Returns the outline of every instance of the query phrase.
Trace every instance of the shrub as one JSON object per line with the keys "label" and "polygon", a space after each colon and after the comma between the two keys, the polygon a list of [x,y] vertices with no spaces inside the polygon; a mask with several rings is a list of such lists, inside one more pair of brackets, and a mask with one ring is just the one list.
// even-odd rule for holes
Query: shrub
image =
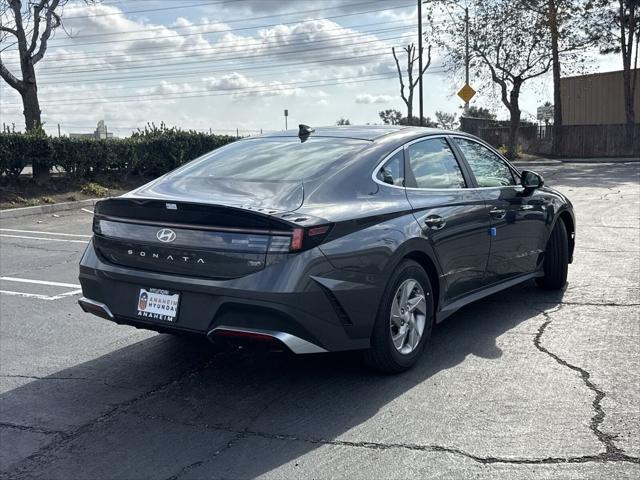
{"label": "shrub", "polygon": [[213,135],[192,131],[184,131],[174,128],[169,129],[163,124],[158,128],[153,124],[125,139],[96,140],[92,139],[74,139],[66,137],[49,137],[41,133],[0,133],[0,175],[5,175],[12,180],[17,179],[25,166],[37,161],[77,178],[92,179],[97,173],[138,174],[153,176],[159,176],[183,164],[208,152],[235,140],[235,137]]}
{"label": "shrub", "polygon": [[108,194],[108,189],[97,183],[91,182],[84,185],[79,190],[86,195],[97,197],[106,197]]}

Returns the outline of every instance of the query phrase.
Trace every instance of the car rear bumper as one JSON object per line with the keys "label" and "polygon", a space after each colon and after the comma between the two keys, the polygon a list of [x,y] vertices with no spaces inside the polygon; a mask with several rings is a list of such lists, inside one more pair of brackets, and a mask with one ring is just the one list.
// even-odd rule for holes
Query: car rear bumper
{"label": "car rear bumper", "polygon": [[[84,311],[118,323],[161,332],[188,333],[205,336],[214,341],[220,336],[242,335],[273,338],[295,353],[314,353],[367,348],[378,305],[370,298],[380,298],[384,284],[383,279],[375,276],[335,269],[317,248],[296,255],[284,262],[269,266],[253,274],[230,280],[216,280],[140,270],[113,264],[98,255],[91,241],[81,261],[79,279],[84,294],[79,303]],[[137,317],[136,307],[140,288],[159,288],[181,293],[176,321],[172,322]]]}

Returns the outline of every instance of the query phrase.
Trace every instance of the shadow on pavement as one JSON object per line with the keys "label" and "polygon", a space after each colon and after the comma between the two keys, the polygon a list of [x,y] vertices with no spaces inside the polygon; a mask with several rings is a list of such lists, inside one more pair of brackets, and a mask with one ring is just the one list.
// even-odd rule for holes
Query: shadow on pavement
{"label": "shadow on pavement", "polygon": [[[524,169],[530,169],[536,171],[542,172],[545,178],[545,183],[551,187],[558,187],[562,192],[564,187],[586,187],[609,188],[619,189],[621,185],[628,184],[636,185],[640,179],[640,163],[635,162],[631,165],[622,163],[607,164],[605,169],[602,164],[569,163],[550,168],[544,165],[538,166],[527,165]],[[559,176],[561,180],[555,180]]]}
{"label": "shadow on pavement", "polygon": [[[348,436],[401,396],[437,374],[458,365],[471,355],[490,362],[503,356],[495,339],[541,312],[530,305],[535,301],[551,309],[563,295],[541,292],[528,282],[465,308],[436,328],[428,349],[415,368],[400,375],[386,376],[364,370],[354,353],[297,357],[284,354],[214,354],[208,346],[161,334],[1,394],[0,422],[30,427],[16,430],[4,440],[13,444],[16,458],[5,460],[6,474],[33,478],[168,478],[180,472],[186,477],[256,477],[319,448],[318,440],[331,441]],[[399,402],[401,420],[411,427],[411,417]],[[277,441],[277,435],[307,440],[294,442]],[[20,462],[21,457],[34,453],[41,447],[40,453]],[[381,429],[389,425],[387,417],[378,422]],[[424,404],[415,408],[429,416]],[[528,334],[521,342],[532,342]]]}

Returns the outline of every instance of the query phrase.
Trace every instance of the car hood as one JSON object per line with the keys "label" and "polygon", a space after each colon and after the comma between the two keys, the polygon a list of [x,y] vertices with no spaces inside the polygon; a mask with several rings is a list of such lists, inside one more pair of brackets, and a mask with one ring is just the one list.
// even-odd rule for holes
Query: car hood
{"label": "car hood", "polygon": [[304,197],[304,188],[302,182],[261,182],[217,179],[208,177],[202,178],[182,178],[160,177],[160,178],[124,195],[125,198],[140,199],[151,199],[169,201],[220,205],[257,210],[266,210],[270,213],[292,211],[301,207]]}

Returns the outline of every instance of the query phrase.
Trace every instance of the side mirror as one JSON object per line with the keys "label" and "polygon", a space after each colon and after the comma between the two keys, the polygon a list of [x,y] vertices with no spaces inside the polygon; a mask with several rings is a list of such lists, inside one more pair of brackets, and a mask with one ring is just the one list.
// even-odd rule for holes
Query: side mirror
{"label": "side mirror", "polygon": [[544,184],[544,180],[542,176],[534,172],[524,170],[526,171],[522,171],[521,178],[521,184],[524,188],[531,189],[541,188]]}

